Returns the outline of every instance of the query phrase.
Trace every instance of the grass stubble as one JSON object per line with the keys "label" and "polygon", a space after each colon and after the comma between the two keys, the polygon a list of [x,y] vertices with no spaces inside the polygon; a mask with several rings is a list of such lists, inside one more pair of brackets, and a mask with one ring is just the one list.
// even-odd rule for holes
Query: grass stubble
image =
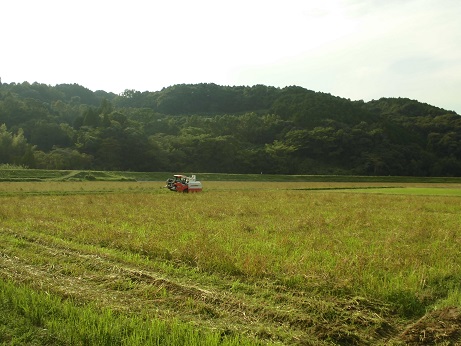
{"label": "grass stubble", "polygon": [[26,191],[58,191],[53,194],[9,194],[3,196],[0,208],[0,276],[2,280],[2,309],[24,318],[31,325],[28,333],[6,335],[2,341],[31,342],[28,338],[38,338],[37,343],[86,344],[204,344],[251,344],[266,343],[328,345],[409,344],[415,341],[450,345],[459,341],[460,335],[445,328],[429,334],[435,325],[416,330],[417,323],[431,312],[451,308],[453,325],[459,318],[461,270],[460,247],[460,198],[455,196],[375,194],[336,190],[339,186],[328,184],[326,191],[319,190],[319,185],[257,184],[253,183],[213,184],[203,194],[178,194],[134,183],[115,186],[100,182],[66,185],[46,190],[43,185],[23,186]]}

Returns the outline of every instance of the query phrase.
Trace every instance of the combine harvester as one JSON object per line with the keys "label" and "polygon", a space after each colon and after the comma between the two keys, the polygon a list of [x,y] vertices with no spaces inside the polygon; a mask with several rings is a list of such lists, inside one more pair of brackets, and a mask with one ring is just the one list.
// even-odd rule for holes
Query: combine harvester
{"label": "combine harvester", "polygon": [[184,176],[186,175],[181,175],[177,174],[167,180],[165,187],[172,191],[188,193],[189,192],[202,192],[202,186],[201,182],[196,180],[195,174],[190,177]]}

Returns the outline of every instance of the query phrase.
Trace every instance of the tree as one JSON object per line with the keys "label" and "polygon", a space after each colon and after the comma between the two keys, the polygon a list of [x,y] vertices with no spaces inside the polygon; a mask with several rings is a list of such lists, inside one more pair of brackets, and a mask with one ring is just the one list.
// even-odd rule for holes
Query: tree
{"label": "tree", "polygon": [[72,145],[71,137],[70,139],[68,132],[65,131],[64,128],[57,124],[43,121],[38,121],[31,129],[30,138],[30,142],[35,145],[36,145],[39,150],[50,151],[54,146],[61,147],[68,147]]}
{"label": "tree", "polygon": [[112,112],[113,112],[113,107],[111,103],[105,98],[101,101],[101,103],[98,109],[97,113],[102,115],[109,114]]}
{"label": "tree", "polygon": [[93,158],[89,155],[80,153],[76,150],[67,148],[56,148],[48,153],[41,151],[35,151],[34,156],[36,163],[36,167],[43,169],[75,169],[73,170],[87,169],[91,168]]}
{"label": "tree", "polygon": [[31,167],[35,160],[40,167],[69,167],[73,165],[69,160],[75,160],[77,166],[105,169],[230,172],[239,173],[252,172],[334,174],[456,175],[461,158],[461,117],[455,113],[416,101],[402,98],[387,98],[369,102],[355,101],[294,86],[281,89],[262,85],[250,86],[221,86],[211,83],[174,85],[155,92],[127,90],[120,95],[99,91],[94,92],[76,84],[63,84],[52,87],[41,83],[0,84],[0,123],[6,126],[1,132],[2,142],[0,153],[1,159],[8,162],[27,162]]}
{"label": "tree", "polygon": [[96,127],[100,125],[101,121],[101,120],[98,113],[96,109],[92,107],[88,107],[83,114],[83,126]]}
{"label": "tree", "polygon": [[293,161],[290,155],[297,150],[293,145],[288,145],[280,141],[276,140],[273,143],[265,145],[265,151],[268,155],[271,161],[271,170],[267,173],[284,174],[295,174],[295,168],[293,165]]}
{"label": "tree", "polygon": [[13,134],[7,131],[7,128],[5,124],[0,125],[0,163],[22,165],[33,167],[35,165],[33,153],[35,149],[32,145],[29,144],[24,136],[22,129],[19,129],[17,134]]}

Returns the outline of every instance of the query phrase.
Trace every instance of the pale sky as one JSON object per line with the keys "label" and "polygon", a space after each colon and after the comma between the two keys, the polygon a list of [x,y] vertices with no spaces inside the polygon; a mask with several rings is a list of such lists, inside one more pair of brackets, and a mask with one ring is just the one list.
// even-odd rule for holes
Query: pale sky
{"label": "pale sky", "polygon": [[367,101],[384,97],[406,97],[461,113],[461,0],[192,0],[125,0],[3,0],[0,9],[0,76],[4,83],[37,82],[47,84],[77,83],[89,89],[120,93],[127,89],[154,91],[176,84],[189,83],[215,83],[221,85],[250,85],[261,84],[279,87],[293,85],[350,99]]}

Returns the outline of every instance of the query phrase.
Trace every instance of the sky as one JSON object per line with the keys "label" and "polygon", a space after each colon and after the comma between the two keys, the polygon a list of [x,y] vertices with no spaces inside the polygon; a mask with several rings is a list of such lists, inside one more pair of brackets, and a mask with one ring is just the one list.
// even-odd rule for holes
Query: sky
{"label": "sky", "polygon": [[295,85],[311,90],[351,99],[368,101],[385,97],[407,97],[461,114],[461,1],[457,0],[167,0],[39,0],[4,0],[0,12],[0,77],[3,83],[37,82],[52,85],[67,83],[77,83],[89,89],[120,93],[127,89],[154,91],[176,84],[214,83],[220,85],[265,85],[279,87]]}

